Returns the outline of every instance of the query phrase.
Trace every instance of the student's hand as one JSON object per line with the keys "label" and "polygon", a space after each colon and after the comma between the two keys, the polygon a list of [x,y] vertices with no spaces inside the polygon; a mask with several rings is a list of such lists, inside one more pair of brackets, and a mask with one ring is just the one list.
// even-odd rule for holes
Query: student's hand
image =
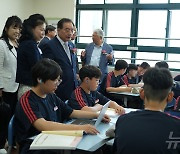
{"label": "student's hand", "polygon": [[132,91],[132,87],[126,87],[125,90],[127,92],[131,92]]}
{"label": "student's hand", "polygon": [[81,125],[82,129],[86,132],[84,133],[95,135],[99,133],[99,131],[93,126],[89,124],[85,124],[87,125]]}
{"label": "student's hand", "polygon": [[118,105],[115,109],[115,112],[121,115],[124,114],[125,114],[125,109],[121,106]]}
{"label": "student's hand", "polygon": [[102,121],[106,123],[109,123],[110,121],[111,120],[109,116],[105,114]]}
{"label": "student's hand", "polygon": [[82,57],[84,57],[86,53],[86,51],[82,51],[81,54]]}
{"label": "student's hand", "polygon": [[99,104],[96,104],[94,107],[98,110],[96,111],[100,111],[101,110],[103,106]]}

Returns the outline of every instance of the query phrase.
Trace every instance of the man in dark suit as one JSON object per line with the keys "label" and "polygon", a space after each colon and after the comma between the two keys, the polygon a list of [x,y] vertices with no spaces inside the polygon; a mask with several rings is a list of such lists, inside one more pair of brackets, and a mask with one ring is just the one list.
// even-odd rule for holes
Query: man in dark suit
{"label": "man in dark suit", "polygon": [[63,72],[62,79],[62,83],[61,83],[56,91],[56,95],[62,99],[64,101],[69,99],[71,94],[76,87],[77,86],[76,71],[76,64],[77,66],[76,59],[76,54],[69,48],[68,41],[70,41],[73,34],[73,23],[70,19],[64,18],[60,20],[57,25],[57,36],[55,37],[46,44],[43,49],[43,57],[49,58],[52,59],[58,63],[61,67]]}
{"label": "man in dark suit", "polygon": [[56,28],[55,27],[51,25],[47,25],[45,31],[45,37],[40,41],[39,45],[38,45],[41,50],[42,50],[45,44],[50,40],[55,37],[56,33]]}

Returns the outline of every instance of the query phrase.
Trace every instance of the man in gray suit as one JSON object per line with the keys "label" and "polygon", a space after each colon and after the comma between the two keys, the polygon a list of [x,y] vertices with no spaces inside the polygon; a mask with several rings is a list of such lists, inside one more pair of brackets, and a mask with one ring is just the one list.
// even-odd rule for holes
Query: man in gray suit
{"label": "man in gray suit", "polygon": [[107,69],[108,64],[113,64],[114,58],[113,52],[113,48],[111,46],[104,42],[103,33],[104,32],[100,29],[97,29],[93,31],[93,33],[92,38],[93,42],[87,45],[85,49],[85,51],[82,51],[81,56],[81,60],[83,65],[93,65],[99,68],[101,68],[100,69],[102,73],[101,82],[103,78],[108,72],[108,67]]}

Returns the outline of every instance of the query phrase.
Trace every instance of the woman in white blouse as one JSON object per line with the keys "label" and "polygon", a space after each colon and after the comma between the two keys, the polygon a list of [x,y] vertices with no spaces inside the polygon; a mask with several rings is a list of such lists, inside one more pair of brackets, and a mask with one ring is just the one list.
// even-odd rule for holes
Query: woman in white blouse
{"label": "woman in white blouse", "polygon": [[22,26],[22,22],[20,18],[16,16],[12,16],[8,18],[5,24],[2,34],[0,38],[0,95],[6,103],[10,105],[11,111],[11,115],[15,114],[14,113],[15,108],[17,100],[17,92],[19,84],[15,82],[16,77],[17,61],[17,51],[18,45],[17,41],[20,35],[21,28]]}

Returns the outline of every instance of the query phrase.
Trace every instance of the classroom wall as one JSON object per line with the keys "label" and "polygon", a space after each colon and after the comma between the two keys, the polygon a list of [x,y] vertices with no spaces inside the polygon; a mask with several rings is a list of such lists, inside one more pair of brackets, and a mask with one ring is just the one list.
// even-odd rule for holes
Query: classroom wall
{"label": "classroom wall", "polygon": [[36,12],[43,14],[46,18],[57,18],[57,19],[65,17],[68,18],[72,19],[74,21],[75,4],[75,0],[34,0],[34,4],[35,4],[34,8]]}
{"label": "classroom wall", "polygon": [[29,16],[33,11],[33,3],[34,5],[33,1],[29,0],[1,0],[0,3],[1,3],[0,8],[0,34],[1,36],[2,32],[5,22],[9,16],[16,15],[18,16],[23,20]]}
{"label": "classroom wall", "polygon": [[2,32],[5,22],[9,16],[16,15],[20,17],[23,20],[29,17],[29,15],[33,14],[34,13],[40,13],[44,15],[46,17],[44,18],[49,18],[58,20],[61,18],[66,17],[72,19],[74,22],[75,10],[75,0],[0,0],[1,5],[0,6],[0,34],[1,36]]}

